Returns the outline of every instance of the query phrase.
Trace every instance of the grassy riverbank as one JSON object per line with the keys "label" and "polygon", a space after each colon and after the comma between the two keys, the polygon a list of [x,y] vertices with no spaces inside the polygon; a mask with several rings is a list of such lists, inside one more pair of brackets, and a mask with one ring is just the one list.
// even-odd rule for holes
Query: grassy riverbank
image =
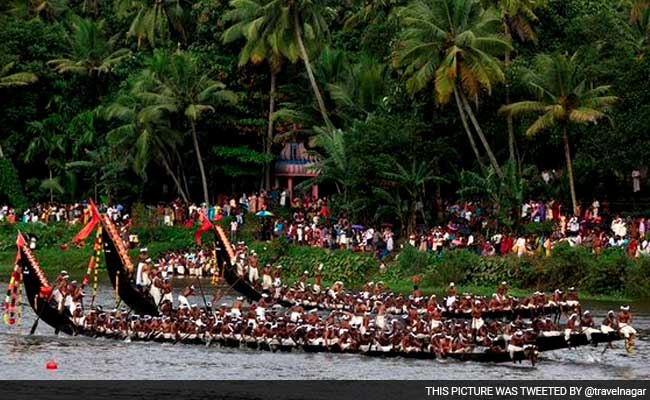
{"label": "grassy riverbank", "polygon": [[[380,271],[379,262],[369,254],[293,246],[284,241],[267,243],[251,241],[256,228],[255,224],[249,224],[240,234],[259,253],[262,263],[281,264],[286,278],[290,281],[297,279],[304,270],[313,271],[320,263],[324,263],[323,278],[328,283],[341,279],[348,287],[360,287],[367,281],[384,281],[394,292],[409,293],[414,285],[411,278],[416,275],[421,277],[420,287],[426,293],[443,294],[448,282],[455,281],[462,292],[490,295],[501,280],[507,280],[512,287],[511,293],[519,297],[535,290],[551,291],[558,287],[576,286],[580,288],[582,299],[623,302],[650,298],[650,258],[631,259],[619,251],[608,251],[598,257],[581,248],[558,247],[551,257],[535,256],[520,259],[514,256],[484,258],[468,251],[451,251],[440,254],[425,254],[408,247],[385,262],[385,271]],[[22,230],[36,235],[39,239],[36,254],[47,274],[54,277],[63,268],[80,279],[85,271],[93,248],[89,245],[82,249],[72,247],[64,251],[60,248],[61,243],[69,242],[80,227],[52,226],[20,226]],[[142,243],[148,247],[153,258],[169,250],[181,249],[194,245],[194,230],[179,227],[169,228],[156,227],[137,229]],[[5,280],[14,265],[16,227],[0,226],[0,278]],[[208,244],[211,239],[207,234],[204,239]]]}

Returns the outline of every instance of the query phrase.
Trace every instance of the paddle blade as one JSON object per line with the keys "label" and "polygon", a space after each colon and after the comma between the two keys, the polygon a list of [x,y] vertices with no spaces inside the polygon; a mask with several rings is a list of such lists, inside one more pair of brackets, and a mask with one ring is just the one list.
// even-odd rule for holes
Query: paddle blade
{"label": "paddle blade", "polygon": [[30,330],[30,331],[29,335],[33,335],[35,332],[37,328],[40,319],[40,315],[35,321]]}

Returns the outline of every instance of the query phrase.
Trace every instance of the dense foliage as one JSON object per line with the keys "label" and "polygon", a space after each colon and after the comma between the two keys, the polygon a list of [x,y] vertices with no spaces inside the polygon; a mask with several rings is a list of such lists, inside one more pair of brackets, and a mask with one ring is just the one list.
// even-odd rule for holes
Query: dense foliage
{"label": "dense foliage", "polygon": [[[614,206],[629,207],[629,177],[632,170],[648,164],[650,151],[647,128],[650,124],[650,13],[647,1],[589,0],[286,0],[175,0],[71,0],[47,1],[17,0],[3,3],[0,9],[0,158],[0,201],[23,207],[27,202],[48,200],[73,201],[89,196],[148,203],[179,198],[190,201],[214,201],[218,193],[255,190],[271,185],[271,162],[285,140],[303,140],[321,155],[321,186],[333,196],[335,211],[346,211],[362,223],[392,221],[407,230],[436,219],[445,198],[484,198],[497,205],[504,222],[527,196],[556,197],[570,205],[573,186],[578,202],[607,197]],[[564,171],[558,184],[543,184],[541,170]],[[570,93],[548,91],[566,77],[572,79]]]}

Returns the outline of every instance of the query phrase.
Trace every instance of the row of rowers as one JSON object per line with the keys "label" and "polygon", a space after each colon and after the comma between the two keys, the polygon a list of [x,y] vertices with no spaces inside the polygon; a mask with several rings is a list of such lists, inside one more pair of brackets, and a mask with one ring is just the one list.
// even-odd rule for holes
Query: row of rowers
{"label": "row of rowers", "polygon": [[[308,308],[316,308],[328,310],[354,310],[358,303],[381,302],[389,313],[398,314],[405,313],[412,307],[429,309],[436,308],[443,311],[461,312],[468,314],[474,312],[476,308],[483,311],[504,311],[520,309],[530,309],[542,312],[544,308],[566,306],[570,309],[579,308],[578,291],[572,287],[566,293],[559,289],[548,295],[542,292],[536,292],[531,296],[519,299],[508,295],[508,287],[506,282],[502,282],[490,299],[465,293],[461,295],[453,282],[449,284],[444,300],[439,304],[436,295],[425,296],[416,285],[410,297],[393,293],[383,282],[369,282],[358,292],[347,291],[341,281],[337,281],[329,288],[323,288],[322,263],[316,270],[313,276],[306,270],[294,285],[283,284],[282,270],[280,265],[273,269],[268,263],[263,270],[261,281],[257,280],[257,274],[246,274],[245,263],[238,262],[236,270],[241,279],[248,281],[263,293],[267,294],[270,301],[286,304],[298,304]],[[151,295],[155,303],[160,304],[162,298],[173,301],[172,287],[170,277],[166,277],[164,270],[138,268],[136,281],[141,289]],[[178,299],[189,305],[186,299],[187,293]],[[139,276],[144,271],[147,276]]]}
{"label": "row of rowers", "polygon": [[539,336],[564,336],[568,341],[571,334],[586,334],[588,338],[595,332],[607,333],[617,331],[628,337],[635,333],[630,325],[632,318],[629,308],[623,307],[618,316],[611,310],[598,326],[588,310],[581,318],[575,314],[571,316],[566,326],[560,327],[550,319],[535,319],[528,323],[520,319],[508,323],[496,321],[479,325],[472,321],[454,319],[440,320],[431,315],[420,316],[416,314],[397,316],[379,314],[373,317],[369,313],[359,315],[343,311],[335,311],[322,316],[315,310],[305,311],[296,306],[285,310],[278,308],[263,309],[264,304],[251,306],[244,310],[242,300],[236,300],[231,307],[224,305],[215,311],[202,309],[197,306],[183,307],[174,312],[169,302],[163,307],[163,316],[157,317],[131,315],[126,310],[105,312],[97,307],[84,315],[81,309],[75,311],[73,319],[86,335],[139,340],[199,342],[227,341],[256,346],[322,346],[328,350],[361,351],[433,352],[438,353],[492,351],[518,351],[528,344],[534,344]]}

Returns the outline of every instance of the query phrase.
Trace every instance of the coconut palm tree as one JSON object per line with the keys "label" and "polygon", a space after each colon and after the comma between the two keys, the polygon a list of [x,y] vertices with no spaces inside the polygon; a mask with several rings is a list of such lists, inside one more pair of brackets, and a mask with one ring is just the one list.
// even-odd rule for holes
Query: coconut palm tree
{"label": "coconut palm tree", "polygon": [[10,63],[6,64],[0,68],[0,89],[22,86],[25,86],[36,82],[38,79],[37,75],[27,72],[21,72],[9,73],[15,65],[14,61]]}
{"label": "coconut palm tree", "polygon": [[[19,72],[9,73],[15,65],[14,61],[6,64],[0,68],[0,89],[5,89],[14,87],[25,86],[36,82],[38,79],[37,75],[29,72]],[[0,144],[0,158],[5,157],[2,148]]]}
{"label": "coconut palm tree", "polygon": [[562,130],[565,156],[569,181],[573,211],[577,213],[577,202],[568,130],[570,125],[596,123],[601,119],[608,118],[607,113],[617,101],[617,97],[609,95],[610,86],[604,85],[595,87],[588,84],[585,75],[578,62],[577,55],[556,54],[554,55],[541,55],[537,57],[534,70],[528,71],[524,78],[536,96],[536,100],[522,101],[501,107],[499,113],[516,115],[523,114],[541,114],[525,132],[529,135],[534,135],[542,131],[557,127]]}
{"label": "coconut palm tree", "polygon": [[650,8],[642,12],[638,17],[635,22],[632,22],[630,27],[631,39],[631,43],[638,58],[643,59],[650,51]]}
{"label": "coconut palm tree", "polygon": [[630,11],[630,21],[635,22],[640,19],[645,11],[650,10],[650,0],[623,0],[622,3],[629,7]]}
{"label": "coconut palm tree", "polygon": [[333,12],[321,0],[254,0],[246,2],[251,7],[256,3],[258,17],[250,27],[257,29],[264,27],[260,32],[262,37],[268,37],[273,53],[279,53],[293,64],[300,59],[304,62],[305,69],[321,115],[326,125],[331,126],[324,100],[322,94],[316,81],[310,59],[310,51],[307,49],[316,47],[328,33],[327,17]]}
{"label": "coconut palm tree", "polygon": [[66,134],[60,130],[64,123],[59,113],[53,113],[43,120],[29,122],[27,126],[27,131],[30,135],[31,139],[24,156],[25,162],[30,162],[34,160],[38,157],[43,157],[44,162],[48,170],[48,178],[42,181],[41,188],[49,191],[50,199],[51,203],[54,199],[54,192],[63,193],[63,189],[59,181],[59,177],[54,177],[55,170],[61,169],[61,161],[66,155]]}
{"label": "coconut palm tree", "polygon": [[67,10],[67,0],[9,0],[8,13],[18,18],[28,19],[35,18],[42,18],[49,21],[53,21]]}
{"label": "coconut palm tree", "polygon": [[[387,170],[382,173],[383,177],[396,185],[398,189],[404,192],[408,201],[409,207],[409,211],[406,229],[408,234],[415,232],[416,222],[416,217],[418,209],[418,205],[426,199],[426,185],[436,181],[441,182],[445,180],[435,174],[431,164],[423,161],[419,162],[413,158],[409,164],[402,164],[399,160],[392,159],[392,165],[387,166]],[[421,209],[425,219],[424,208],[424,204]]]}
{"label": "coconut palm tree", "polygon": [[200,66],[196,58],[189,53],[178,51],[171,53],[167,51],[157,51],[146,61],[146,70],[144,70],[134,88],[134,96],[145,105],[140,113],[162,116],[173,114],[184,117],[189,124],[195,153],[199,167],[205,203],[209,203],[209,195],[206,175],[198,137],[198,130],[197,123],[205,113],[216,111],[214,105],[224,102],[235,102],[238,98],[233,92],[226,90],[224,84],[211,78],[210,73]]}
{"label": "coconut palm tree", "polygon": [[[269,108],[267,130],[267,136],[265,142],[265,152],[271,160],[271,151],[273,142],[274,122],[274,116],[276,100],[276,86],[277,76],[281,69],[284,58],[279,46],[285,45],[277,42],[276,32],[272,30],[270,23],[271,19],[264,13],[264,7],[269,4],[271,0],[231,0],[230,5],[231,9],[225,14],[224,20],[233,24],[222,34],[223,43],[229,43],[243,38],[246,42],[240,51],[239,66],[243,66],[250,63],[255,64],[268,63],[270,73]],[[268,191],[271,185],[271,161],[265,164],[265,186]]]}
{"label": "coconut palm tree", "polygon": [[447,104],[453,96],[471,146],[478,161],[482,165],[479,151],[475,143],[467,118],[470,120],[496,173],[503,178],[503,174],[494,154],[475,116],[467,96],[476,103],[484,92],[490,93],[494,85],[504,81],[505,77],[498,58],[511,48],[508,41],[499,36],[500,22],[496,13],[492,9],[483,10],[478,0],[413,0],[406,6],[399,9],[398,16],[404,28],[401,33],[393,55],[394,66],[398,68],[402,67],[408,76],[407,89],[412,93],[423,90],[434,80],[436,99],[439,104]]}
{"label": "coconut palm tree", "polygon": [[105,20],[96,21],[74,17],[72,20],[72,35],[67,38],[69,43],[69,49],[67,57],[52,60],[47,63],[53,65],[58,72],[71,72],[79,74],[94,76],[110,73],[115,66],[127,58],[131,56],[130,50],[122,48],[115,49],[116,37],[108,39],[105,35]]}
{"label": "coconut palm tree", "polygon": [[345,19],[344,28],[349,29],[356,27],[362,23],[366,24],[370,24],[378,22],[390,17],[392,9],[404,4],[406,0],[352,0],[350,3],[350,8],[354,11]]}
{"label": "coconut palm tree", "polygon": [[187,43],[187,32],[186,27],[188,22],[189,12],[191,4],[188,0],[115,0],[115,6],[117,14],[119,18],[133,18],[127,36],[134,36],[137,38],[138,48],[140,48],[146,39],[152,47],[156,47],[157,43],[161,40],[165,40],[169,38],[170,26],[179,34],[183,43]]}
{"label": "coconut palm tree", "polygon": [[107,140],[110,145],[121,153],[129,155],[133,165],[133,169],[139,176],[146,177],[146,169],[152,161],[159,163],[170,177],[176,186],[178,193],[185,202],[189,202],[189,197],[184,189],[179,176],[173,170],[173,161],[177,152],[177,146],[181,144],[183,137],[181,133],[170,128],[167,120],[159,113],[151,113],[152,109],[145,108],[132,93],[123,93],[112,103],[104,107],[99,107],[96,113],[105,119],[117,121],[118,125],[107,133]]}
{"label": "coconut palm tree", "polygon": [[[537,44],[537,34],[534,28],[534,23],[538,21],[538,17],[535,13],[536,9],[542,6],[544,0],[484,0],[485,7],[495,7],[499,15],[502,22],[503,30],[506,40],[511,41],[515,38],[523,42],[529,41]],[[508,141],[509,154],[511,162],[515,162],[515,140],[512,116],[507,115]],[[505,51],[505,68],[508,69],[511,63],[511,50]],[[510,85],[508,81],[506,84],[506,104],[510,104]]]}

